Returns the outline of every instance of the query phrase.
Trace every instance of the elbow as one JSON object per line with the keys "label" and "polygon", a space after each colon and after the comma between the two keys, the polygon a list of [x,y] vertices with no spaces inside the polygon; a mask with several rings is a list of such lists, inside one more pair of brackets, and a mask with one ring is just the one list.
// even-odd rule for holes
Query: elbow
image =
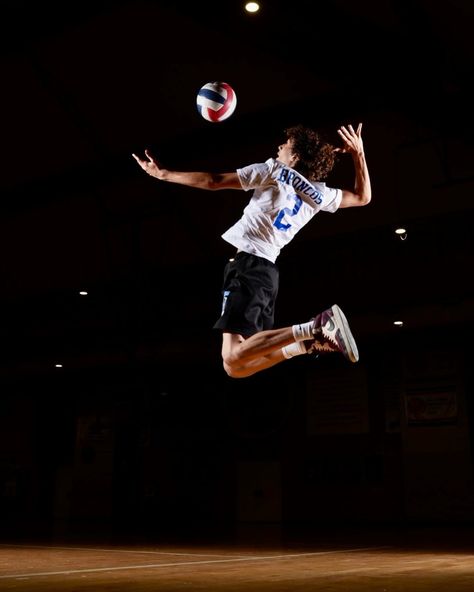
{"label": "elbow", "polygon": [[368,205],[371,201],[371,192],[366,192],[364,193],[358,194],[358,198],[359,204],[360,206],[364,206]]}
{"label": "elbow", "polygon": [[198,188],[204,190],[208,190],[213,191],[218,189],[216,180],[214,176],[210,174],[206,173],[202,173],[197,175],[193,182],[188,184],[193,187]]}
{"label": "elbow", "polygon": [[206,180],[206,184],[205,189],[212,191],[216,191],[223,188],[222,185],[221,175],[215,174],[209,174]]}

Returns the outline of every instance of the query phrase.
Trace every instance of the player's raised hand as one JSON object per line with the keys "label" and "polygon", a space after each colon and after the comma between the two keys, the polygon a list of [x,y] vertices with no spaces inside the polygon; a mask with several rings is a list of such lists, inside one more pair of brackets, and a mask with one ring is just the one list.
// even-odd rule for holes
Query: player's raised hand
{"label": "player's raised hand", "polygon": [[351,124],[345,126],[341,126],[337,131],[343,142],[343,148],[336,148],[334,152],[345,153],[363,153],[364,149],[361,135],[362,129],[362,123],[359,123],[356,131]]}

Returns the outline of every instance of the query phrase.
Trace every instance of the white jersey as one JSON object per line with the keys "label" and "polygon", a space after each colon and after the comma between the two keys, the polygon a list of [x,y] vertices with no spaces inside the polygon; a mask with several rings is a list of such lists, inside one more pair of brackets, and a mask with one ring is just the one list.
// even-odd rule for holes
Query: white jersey
{"label": "white jersey", "polygon": [[247,191],[253,189],[253,194],[239,221],[222,234],[222,238],[234,246],[239,250],[268,259],[274,263],[283,247],[290,242],[297,232],[320,210],[333,213],[338,209],[342,198],[342,190],[328,187],[322,182],[312,183],[295,170],[275,159],[271,158],[264,162],[237,169],[242,188]]}

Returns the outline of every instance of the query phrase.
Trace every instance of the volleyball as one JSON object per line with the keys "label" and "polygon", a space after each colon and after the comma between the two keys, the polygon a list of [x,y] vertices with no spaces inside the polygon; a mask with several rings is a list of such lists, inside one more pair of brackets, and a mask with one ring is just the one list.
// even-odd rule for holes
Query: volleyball
{"label": "volleyball", "polygon": [[230,117],[236,108],[237,100],[236,94],[231,86],[224,82],[209,82],[201,87],[196,98],[198,112],[206,120],[212,122],[221,122]]}

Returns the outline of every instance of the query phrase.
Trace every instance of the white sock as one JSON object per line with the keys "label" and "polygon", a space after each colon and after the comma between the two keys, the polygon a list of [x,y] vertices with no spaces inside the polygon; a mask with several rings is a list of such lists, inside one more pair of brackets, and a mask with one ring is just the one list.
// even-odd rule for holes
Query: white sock
{"label": "white sock", "polygon": [[289,359],[293,357],[307,353],[305,344],[301,341],[297,341],[286,346],[282,348],[282,352],[285,358]]}
{"label": "white sock", "polygon": [[295,325],[292,326],[293,335],[296,341],[301,341],[313,338],[312,327],[313,329],[313,321],[308,322]]}

